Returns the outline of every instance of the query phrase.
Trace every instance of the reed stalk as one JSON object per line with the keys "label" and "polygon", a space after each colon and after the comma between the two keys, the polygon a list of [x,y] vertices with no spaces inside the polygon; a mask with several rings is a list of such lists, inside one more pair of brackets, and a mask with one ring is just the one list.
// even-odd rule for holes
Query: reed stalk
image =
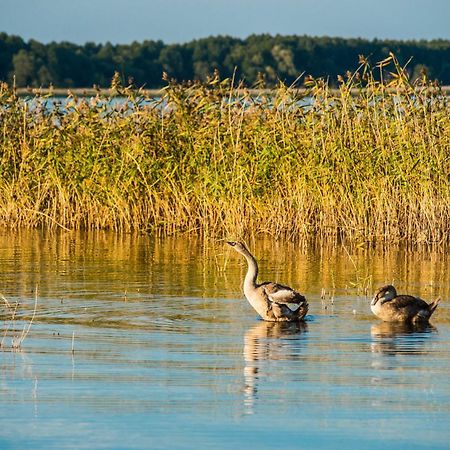
{"label": "reed stalk", "polygon": [[10,315],[9,319],[4,320],[5,324],[2,339],[0,343],[0,349],[5,348],[5,340],[8,335],[10,328],[13,327],[14,329],[14,334],[11,340],[11,348],[15,351],[20,351],[25,340],[30,330],[36,314],[38,301],[38,293],[36,287],[34,307],[32,315],[29,321],[24,324],[22,331],[18,335],[16,328],[17,314],[19,307],[19,303],[20,302],[16,301],[13,306],[4,296],[0,295],[1,300],[2,299],[6,309]]}

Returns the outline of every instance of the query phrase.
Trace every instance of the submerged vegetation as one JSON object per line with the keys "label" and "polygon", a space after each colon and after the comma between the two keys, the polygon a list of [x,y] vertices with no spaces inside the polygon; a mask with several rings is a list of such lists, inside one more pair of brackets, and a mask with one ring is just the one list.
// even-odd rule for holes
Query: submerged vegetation
{"label": "submerged vegetation", "polygon": [[363,57],[358,71],[339,79],[340,85],[335,91],[322,79],[305,78],[303,90],[280,84],[274,89],[253,94],[232,80],[213,77],[206,83],[179,84],[169,80],[160,98],[148,98],[143,91],[123,86],[115,76],[110,93],[88,98],[78,98],[72,94],[59,103],[41,93],[25,100],[4,84],[0,87],[0,224],[10,227],[51,227],[148,231],[163,234],[193,232],[206,236],[241,236],[251,232],[302,241],[317,236],[384,242],[448,242],[450,222],[450,127],[448,98],[424,76],[412,82],[392,54],[372,69]]}

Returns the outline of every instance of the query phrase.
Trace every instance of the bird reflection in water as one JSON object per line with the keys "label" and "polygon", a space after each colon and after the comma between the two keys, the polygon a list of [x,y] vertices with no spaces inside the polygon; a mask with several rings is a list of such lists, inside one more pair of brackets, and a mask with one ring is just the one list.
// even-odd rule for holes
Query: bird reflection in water
{"label": "bird reflection in water", "polygon": [[274,322],[260,321],[246,332],[244,339],[244,348],[243,352],[244,360],[244,377],[245,385],[244,392],[245,396],[244,400],[246,414],[253,414],[255,401],[257,398],[259,379],[265,377],[262,368],[264,362],[271,361],[293,361],[301,358],[299,344],[303,339],[308,327],[307,323],[303,321],[293,322]]}
{"label": "bird reflection in water", "polygon": [[424,349],[425,342],[432,333],[438,330],[428,323],[417,323],[419,324],[405,323],[382,322],[371,326],[371,336],[372,340],[371,347],[372,353],[381,353],[389,355],[416,354],[426,353],[426,349]]}

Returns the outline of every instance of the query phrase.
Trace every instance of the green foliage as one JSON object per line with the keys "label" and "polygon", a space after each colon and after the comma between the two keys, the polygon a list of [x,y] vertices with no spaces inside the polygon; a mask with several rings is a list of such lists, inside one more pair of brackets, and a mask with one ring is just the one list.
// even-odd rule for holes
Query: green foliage
{"label": "green foliage", "polygon": [[107,86],[114,72],[119,72],[124,80],[132,79],[135,85],[156,88],[163,86],[162,73],[166,72],[170,77],[181,81],[194,79],[204,81],[217,70],[225,78],[243,79],[248,86],[253,86],[263,77],[268,86],[274,86],[280,80],[289,85],[303,73],[317,77],[326,77],[331,85],[336,85],[337,76],[352,68],[359,54],[370,55],[373,61],[383,60],[392,51],[403,64],[412,58],[407,70],[416,76],[425,70],[430,79],[436,79],[442,84],[450,84],[450,40],[418,41],[402,41],[349,39],[325,37],[253,35],[244,40],[225,36],[211,37],[197,40],[184,44],[167,45],[160,41],[134,42],[128,45],[97,44],[89,43],[81,46],[65,42],[44,45],[33,40],[26,43],[20,38],[0,32],[0,80],[12,82],[15,74],[17,87],[39,87],[51,84],[57,87],[76,87]]}
{"label": "green foliage", "polygon": [[303,240],[316,236],[387,242],[448,242],[450,221],[450,130],[448,98],[424,75],[412,83],[395,56],[391,55],[374,68],[362,57],[358,71],[339,78],[339,89],[333,89],[322,79],[306,78],[306,92],[278,83],[277,88],[252,96],[244,87],[216,75],[207,81],[181,84],[170,80],[161,99],[148,98],[143,91],[122,85],[120,73],[113,78],[113,97],[101,94],[89,99],[70,96],[59,104],[50,105],[51,98],[40,95],[24,100],[4,84],[0,88],[0,223],[6,226],[61,226],[67,228],[108,228],[122,231],[143,230],[164,234],[192,232],[210,236],[235,236],[258,233]]}

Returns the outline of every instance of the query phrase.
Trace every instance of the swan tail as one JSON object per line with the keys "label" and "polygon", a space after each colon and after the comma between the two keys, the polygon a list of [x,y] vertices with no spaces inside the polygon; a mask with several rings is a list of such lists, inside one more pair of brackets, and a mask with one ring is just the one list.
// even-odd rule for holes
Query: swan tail
{"label": "swan tail", "polygon": [[430,317],[434,312],[438,306],[441,300],[441,298],[437,298],[437,299],[430,303],[429,305]]}

